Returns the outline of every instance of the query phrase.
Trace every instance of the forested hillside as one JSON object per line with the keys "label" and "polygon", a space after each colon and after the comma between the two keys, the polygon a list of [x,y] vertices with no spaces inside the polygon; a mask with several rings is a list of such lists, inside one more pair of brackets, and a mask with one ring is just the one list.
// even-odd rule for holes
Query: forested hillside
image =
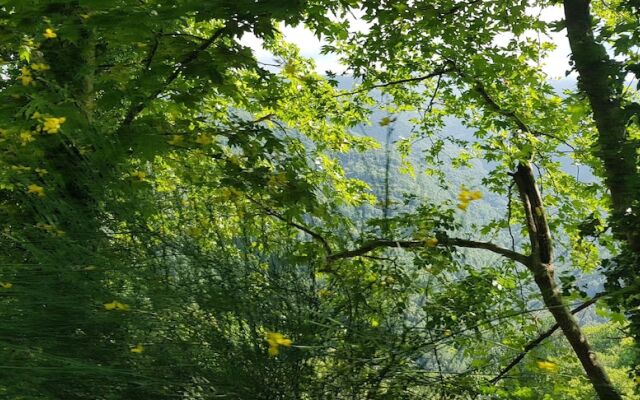
{"label": "forested hillside", "polygon": [[[640,256],[640,216],[638,54],[640,4],[633,0],[591,3],[587,0],[354,1],[40,0],[0,0],[0,400],[226,399],[640,399],[640,292],[637,279]],[[321,52],[338,56],[345,74],[324,73],[281,33],[289,26],[303,26],[323,41]],[[545,71],[556,40],[568,43],[571,77],[554,82]],[[556,12],[554,22],[541,15]]]}

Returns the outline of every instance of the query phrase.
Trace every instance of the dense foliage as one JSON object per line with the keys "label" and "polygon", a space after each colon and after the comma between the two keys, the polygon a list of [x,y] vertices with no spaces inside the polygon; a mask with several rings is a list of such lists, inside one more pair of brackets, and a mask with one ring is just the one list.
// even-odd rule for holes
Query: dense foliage
{"label": "dense foliage", "polygon": [[[544,23],[533,11],[555,5],[546,1],[311,1],[0,0],[0,244],[0,397],[10,399],[456,399],[546,399],[637,398],[639,348],[637,270],[640,257],[637,94],[627,82],[638,72],[638,4],[620,0],[590,6],[581,0],[565,0],[566,22]],[[554,45],[539,40],[546,32],[567,27],[580,85],[561,94],[551,85],[539,62]],[[304,24],[327,42],[324,50],[339,53],[350,77],[323,74],[279,33],[282,25]],[[246,34],[255,36],[276,61],[268,64],[240,41]],[[350,27],[355,12],[368,29]],[[588,180],[573,172],[576,164],[589,170]]]}

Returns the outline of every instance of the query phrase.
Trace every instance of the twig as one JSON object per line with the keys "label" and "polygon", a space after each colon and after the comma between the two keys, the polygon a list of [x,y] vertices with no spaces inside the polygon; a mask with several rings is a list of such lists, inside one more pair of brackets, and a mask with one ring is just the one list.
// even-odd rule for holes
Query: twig
{"label": "twig", "polygon": [[226,31],[227,27],[226,26],[219,29],[211,35],[208,39],[178,62],[176,67],[159,88],[139,102],[133,104],[127,113],[120,127],[120,129],[129,125],[144,108],[147,102],[156,98],[172,83],[174,82],[186,66],[192,62],[203,52],[208,48]]}
{"label": "twig", "polygon": [[[404,240],[398,241],[383,239],[378,239],[367,242],[357,249],[340,252],[329,255],[327,261],[330,263],[343,259],[365,255],[369,252],[379,248],[390,248],[394,247],[405,248],[412,248],[427,247],[423,241],[418,241]],[[437,245],[447,245],[468,248],[484,249],[495,253],[520,263],[528,267],[530,263],[529,256],[520,253],[515,251],[504,248],[490,242],[485,242],[456,238],[443,238]]]}
{"label": "twig", "polygon": [[333,97],[339,97],[357,94],[363,92],[367,92],[373,89],[391,86],[406,83],[418,82],[422,81],[436,77],[440,77],[455,70],[452,68],[447,68],[441,67],[428,74],[416,77],[397,80],[376,84],[348,92],[344,92],[337,95]]}
{"label": "twig", "polygon": [[[504,367],[496,377],[492,378],[489,382],[495,384],[501,379],[525,357],[527,353],[541,344],[546,339],[552,335],[555,331],[559,329],[559,325],[556,323],[535,339],[529,342],[523,349],[508,365]],[[604,292],[596,295],[571,311],[573,315],[589,307],[606,294]]]}

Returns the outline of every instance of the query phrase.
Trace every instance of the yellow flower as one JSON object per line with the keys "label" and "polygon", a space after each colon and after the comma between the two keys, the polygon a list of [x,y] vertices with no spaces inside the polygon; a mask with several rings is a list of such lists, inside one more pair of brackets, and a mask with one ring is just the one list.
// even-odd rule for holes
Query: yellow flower
{"label": "yellow flower", "polygon": [[27,186],[27,193],[35,194],[39,196],[39,197],[43,197],[45,195],[44,192],[44,188],[36,184],[31,184]]}
{"label": "yellow flower", "polygon": [[35,71],[45,71],[50,69],[50,66],[46,64],[40,63],[35,63],[31,65],[31,68]]}
{"label": "yellow flower", "polygon": [[376,328],[380,325],[380,323],[378,319],[374,317],[373,317],[371,318],[370,319],[370,323],[371,327]]}
{"label": "yellow flower", "polygon": [[22,131],[19,136],[21,143],[23,146],[35,140],[32,135],[31,132],[27,131]]}
{"label": "yellow flower", "polygon": [[174,145],[178,145],[184,142],[184,137],[181,135],[173,135],[171,140],[168,141],[169,144]]}
{"label": "yellow flower", "polygon": [[49,28],[48,28],[43,32],[43,36],[47,39],[57,38],[57,35],[53,29]]}
{"label": "yellow flower", "polygon": [[130,351],[130,352],[139,354],[144,352],[144,346],[141,344],[137,344],[137,345],[131,348]]}
{"label": "yellow flower", "polygon": [[146,173],[142,171],[135,171],[130,174],[131,176],[136,178],[140,181],[144,181],[145,177],[146,177]]}
{"label": "yellow flower", "polygon": [[12,283],[6,282],[0,282],[0,288],[5,289],[9,289],[13,287]]}
{"label": "yellow flower", "polygon": [[431,247],[435,247],[438,243],[438,239],[436,238],[430,237],[432,238],[427,238],[425,241],[426,246]]}
{"label": "yellow flower", "polygon": [[536,363],[537,367],[546,371],[551,372],[555,372],[558,370],[558,366],[556,363],[546,360],[537,360]]}
{"label": "yellow flower", "polygon": [[448,329],[445,329],[443,332],[443,336],[448,337],[452,335],[452,331]]}
{"label": "yellow flower", "polygon": [[273,332],[267,332],[266,339],[269,345],[269,348],[268,352],[271,357],[278,355],[280,346],[289,347],[293,344],[292,340],[285,338],[281,333]]}
{"label": "yellow flower", "polygon": [[49,132],[47,133],[53,134],[57,133],[59,130],[61,125],[66,121],[66,117],[52,118],[44,118],[44,122],[43,127],[44,131]]}
{"label": "yellow flower", "polygon": [[126,304],[119,302],[115,300],[110,303],[107,303],[103,304],[103,305],[106,310],[111,310],[128,311],[130,307]]}

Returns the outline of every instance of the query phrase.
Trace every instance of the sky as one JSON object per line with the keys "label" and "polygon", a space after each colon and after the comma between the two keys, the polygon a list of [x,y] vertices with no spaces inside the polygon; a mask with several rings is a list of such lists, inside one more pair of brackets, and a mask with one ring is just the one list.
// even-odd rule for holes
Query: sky
{"label": "sky", "polygon": [[[308,29],[301,24],[295,27],[283,26],[282,32],[286,40],[297,45],[300,49],[302,56],[314,59],[317,73],[323,74],[327,70],[337,73],[344,73],[345,67],[339,63],[339,57],[334,54],[320,55],[321,46],[326,43],[320,40]],[[565,72],[570,69],[568,62],[570,53],[568,40],[566,36],[566,30],[552,34],[546,38],[540,39],[556,43],[556,48],[543,63],[543,69],[551,79],[560,79],[565,77]],[[268,63],[274,63],[273,55],[261,48],[261,41],[253,35],[245,35],[241,42],[254,50],[259,60]],[[546,21],[553,21],[562,19],[563,13],[560,6],[543,9],[539,17]],[[350,21],[354,30],[367,30],[365,21],[355,18]]]}

